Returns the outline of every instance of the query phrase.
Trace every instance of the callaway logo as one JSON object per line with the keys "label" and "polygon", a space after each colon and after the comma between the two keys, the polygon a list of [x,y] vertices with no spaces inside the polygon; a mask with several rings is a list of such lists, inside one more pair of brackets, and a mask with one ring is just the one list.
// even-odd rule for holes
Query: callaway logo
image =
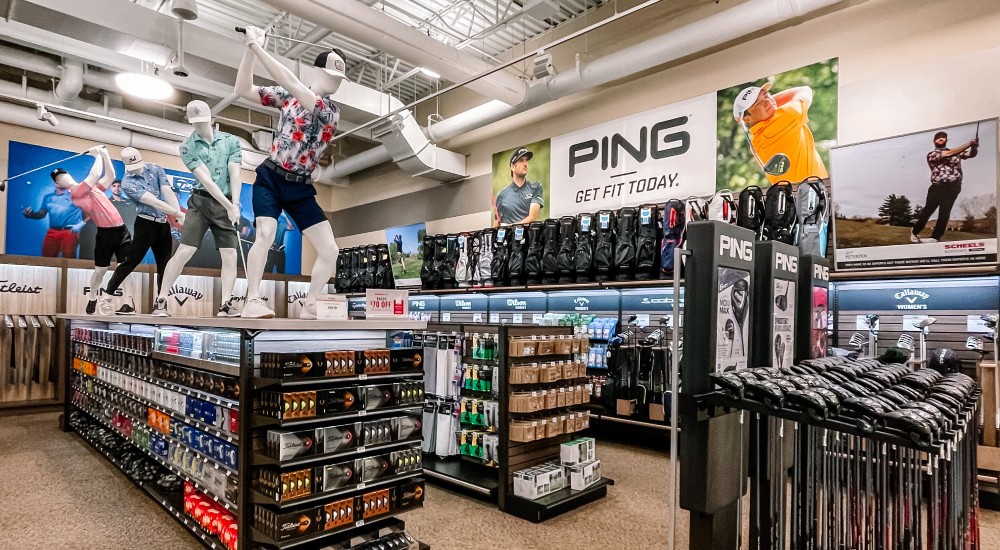
{"label": "callaway logo", "polygon": [[182,306],[192,297],[196,300],[201,300],[204,296],[202,293],[192,288],[186,287],[180,287],[175,285],[168,291],[168,297],[173,296],[179,305]]}
{"label": "callaway logo", "polygon": [[0,280],[0,293],[23,294],[40,294],[44,288],[38,286],[32,287],[33,286],[22,285],[15,282],[11,282],[7,280]]}
{"label": "callaway logo", "polygon": [[581,306],[588,304],[589,304],[590,300],[584,297],[579,297],[573,300],[576,305]]}
{"label": "callaway logo", "polygon": [[294,294],[289,296],[287,300],[287,304],[292,304],[296,302],[301,306],[305,305],[304,304],[304,300],[308,294],[303,291],[298,291]]}
{"label": "callaway logo", "polygon": [[927,304],[921,304],[915,303],[919,300],[927,300],[930,296],[923,291],[911,289],[905,289],[894,294],[894,298],[897,300],[904,300],[908,303],[902,304],[897,304],[896,308],[903,310],[923,310],[928,309]]}

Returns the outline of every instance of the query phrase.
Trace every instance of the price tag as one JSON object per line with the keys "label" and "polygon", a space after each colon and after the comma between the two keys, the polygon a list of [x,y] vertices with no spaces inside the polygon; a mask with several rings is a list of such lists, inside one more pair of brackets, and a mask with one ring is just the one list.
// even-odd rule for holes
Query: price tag
{"label": "price tag", "polygon": [[451,313],[449,312],[444,312],[441,314],[442,322],[450,322],[451,320]]}
{"label": "price tag", "polygon": [[498,313],[490,313],[489,316],[489,322],[492,323],[499,323],[500,321],[500,314]]}
{"label": "price tag", "polygon": [[367,414],[367,410],[360,410],[359,412],[358,410],[358,415],[361,416],[366,416]]}
{"label": "price tag", "polygon": [[649,326],[650,318],[649,314],[637,314],[637,318],[636,321],[637,325],[641,327],[645,327]]}
{"label": "price tag", "polygon": [[368,374],[362,374],[358,376],[359,380],[360,381],[364,381],[368,379]]}
{"label": "price tag", "polygon": [[523,323],[523,314],[519,313],[514,313],[512,316],[512,323],[517,324],[519,324]]}
{"label": "price tag", "polygon": [[476,323],[482,323],[483,321],[483,317],[481,313],[477,313],[473,314],[473,322]]}

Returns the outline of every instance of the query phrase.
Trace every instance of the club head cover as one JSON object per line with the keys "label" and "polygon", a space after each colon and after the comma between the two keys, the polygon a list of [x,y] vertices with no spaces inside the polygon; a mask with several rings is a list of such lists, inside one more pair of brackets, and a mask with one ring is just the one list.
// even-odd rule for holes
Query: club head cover
{"label": "club head cover", "polygon": [[769,408],[776,409],[782,408],[784,401],[784,395],[779,386],[769,381],[758,380],[753,382],[747,381],[744,387],[744,393],[746,397],[753,399],[762,403]]}
{"label": "club head cover", "polygon": [[841,400],[839,396],[830,389],[818,387],[814,387],[809,390],[822,398],[825,402],[830,415],[833,416],[839,415],[841,408]]}
{"label": "club head cover", "polygon": [[742,399],[744,395],[744,382],[742,378],[731,372],[725,373],[713,373],[708,376],[715,384],[737,399]]}
{"label": "club head cover", "polygon": [[934,441],[934,430],[929,422],[913,414],[908,410],[901,410],[888,413],[883,417],[887,426],[905,433],[916,443],[929,444]]}
{"label": "club head cover", "polygon": [[786,404],[796,409],[803,411],[815,420],[822,421],[827,419],[828,413],[826,402],[823,398],[814,392],[809,390],[797,390],[785,391],[785,400]]}

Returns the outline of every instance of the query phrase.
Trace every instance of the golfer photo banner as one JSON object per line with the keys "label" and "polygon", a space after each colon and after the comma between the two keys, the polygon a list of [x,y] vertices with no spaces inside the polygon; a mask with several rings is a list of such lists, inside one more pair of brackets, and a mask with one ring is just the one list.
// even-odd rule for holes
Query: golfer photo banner
{"label": "golfer photo banner", "polygon": [[831,149],[831,185],[834,207],[835,264],[838,270],[884,269],[894,267],[916,268],[997,263],[997,170],[998,128],[997,118],[978,121]]}
{"label": "golfer photo banner", "polygon": [[673,197],[708,196],[715,192],[716,113],[715,92],[688,100],[668,105],[551,139],[551,216],[558,216],[651,203],[659,203]]}

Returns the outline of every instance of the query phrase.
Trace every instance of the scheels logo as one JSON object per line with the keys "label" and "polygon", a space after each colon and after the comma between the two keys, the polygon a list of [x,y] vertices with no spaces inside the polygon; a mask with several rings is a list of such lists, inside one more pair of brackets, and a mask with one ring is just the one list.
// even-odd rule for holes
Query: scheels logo
{"label": "scheels logo", "polygon": [[981,241],[979,242],[973,242],[957,243],[947,244],[944,246],[945,250],[959,250],[980,251],[985,250],[986,243]]}
{"label": "scheels logo", "polygon": [[0,293],[17,294],[42,294],[43,288],[39,286],[22,285],[16,282],[5,280],[0,280]]}
{"label": "scheels logo", "polygon": [[189,299],[194,298],[196,301],[201,300],[204,296],[201,292],[189,287],[184,287],[174,285],[168,292],[168,297],[174,297],[179,306],[184,306]]}
{"label": "scheels logo", "polygon": [[928,305],[924,303],[916,303],[920,300],[926,300],[930,297],[928,294],[922,291],[913,289],[905,289],[894,294],[894,298],[897,300],[902,300],[907,303],[897,304],[896,308],[900,310],[924,310],[928,309]]}

